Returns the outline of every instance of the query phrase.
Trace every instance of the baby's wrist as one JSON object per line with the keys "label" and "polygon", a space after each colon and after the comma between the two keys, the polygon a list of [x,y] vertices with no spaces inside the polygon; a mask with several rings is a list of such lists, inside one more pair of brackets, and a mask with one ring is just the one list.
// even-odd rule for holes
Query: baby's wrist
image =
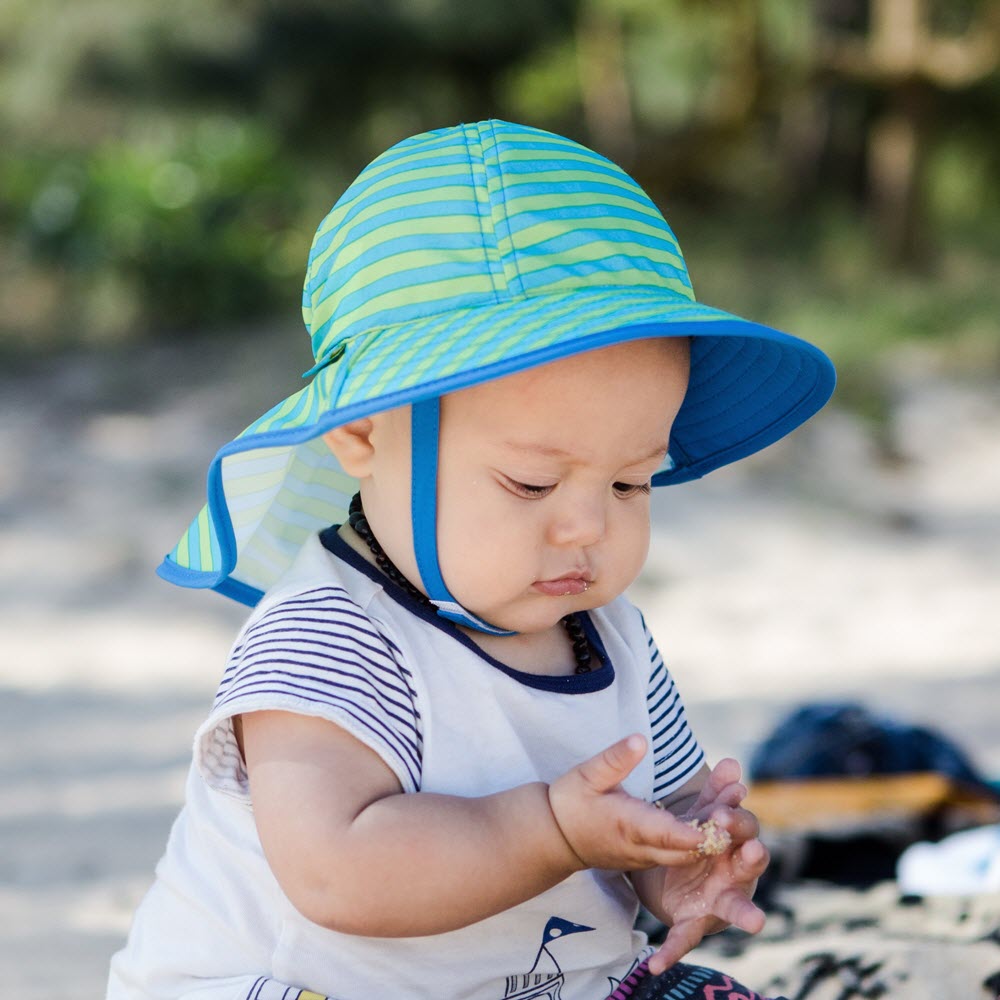
{"label": "baby's wrist", "polygon": [[550,820],[552,835],[551,839],[557,855],[556,864],[567,867],[566,876],[590,867],[578,854],[559,819],[557,809],[553,802],[552,785],[542,785],[545,795],[545,801]]}

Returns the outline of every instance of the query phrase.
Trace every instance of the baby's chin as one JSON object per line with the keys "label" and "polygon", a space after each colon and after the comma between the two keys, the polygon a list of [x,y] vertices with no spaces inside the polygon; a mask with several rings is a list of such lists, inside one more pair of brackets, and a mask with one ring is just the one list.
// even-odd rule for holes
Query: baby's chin
{"label": "baby's chin", "polygon": [[548,598],[543,601],[532,602],[532,607],[519,612],[497,613],[495,619],[484,614],[484,619],[501,628],[524,635],[539,635],[556,628],[564,628],[562,621],[568,615],[582,613],[593,609],[599,604],[588,593],[558,598]]}

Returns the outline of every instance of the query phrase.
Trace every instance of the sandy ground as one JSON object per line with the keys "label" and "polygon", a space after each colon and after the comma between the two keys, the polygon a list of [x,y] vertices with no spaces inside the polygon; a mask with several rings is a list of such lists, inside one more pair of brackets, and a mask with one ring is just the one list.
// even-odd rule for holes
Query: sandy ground
{"label": "sandy ground", "polygon": [[[206,709],[241,612],[216,595],[179,591],[155,579],[151,571],[203,501],[203,472],[216,448],[297,383],[308,357],[287,358],[280,337],[248,336],[188,350],[162,347],[100,359],[82,355],[0,376],[0,971],[9,993],[24,1000],[81,1000],[102,995],[108,957],[124,938],[132,909],[147,885],[180,800],[191,734]],[[984,773],[1000,776],[1000,626],[1000,399],[995,380],[951,382],[918,357],[900,362],[890,427],[877,448],[863,424],[834,408],[758,459],[656,497],[653,554],[635,592],[685,694],[692,720],[711,755],[746,755],[790,706],[816,698],[853,697],[905,719],[936,724],[968,750]],[[290,333],[295,350],[306,353],[302,334]]]}

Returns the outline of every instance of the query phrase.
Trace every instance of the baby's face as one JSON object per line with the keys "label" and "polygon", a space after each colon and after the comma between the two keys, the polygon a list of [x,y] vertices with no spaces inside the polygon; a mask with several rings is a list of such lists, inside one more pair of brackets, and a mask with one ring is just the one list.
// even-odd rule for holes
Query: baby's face
{"label": "baby's face", "polygon": [[[650,479],[666,456],[670,430],[686,391],[688,372],[687,339],[643,340],[579,355],[449,395],[442,402],[438,491],[438,548],[442,575],[455,598],[465,607],[497,626],[526,634],[546,630],[569,612],[599,607],[622,593],[637,577],[648,551]],[[415,580],[412,547],[389,555]],[[406,502],[394,515],[397,524],[409,524],[407,483],[400,482],[398,492]]]}

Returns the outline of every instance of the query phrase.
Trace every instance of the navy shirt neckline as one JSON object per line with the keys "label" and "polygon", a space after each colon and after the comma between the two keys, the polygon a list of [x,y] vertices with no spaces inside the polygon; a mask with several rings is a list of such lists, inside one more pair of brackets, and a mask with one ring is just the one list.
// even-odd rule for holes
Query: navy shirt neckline
{"label": "navy shirt neckline", "polygon": [[489,655],[452,622],[436,614],[433,609],[414,598],[347,544],[339,534],[339,525],[334,525],[319,533],[319,538],[325,549],[381,586],[385,593],[410,613],[452,637],[480,658],[521,684],[536,689],[565,694],[583,694],[601,690],[609,686],[614,680],[614,669],[603,643],[589,613],[581,611],[580,615],[587,638],[600,664],[587,673],[566,675],[533,674],[510,667]]}

